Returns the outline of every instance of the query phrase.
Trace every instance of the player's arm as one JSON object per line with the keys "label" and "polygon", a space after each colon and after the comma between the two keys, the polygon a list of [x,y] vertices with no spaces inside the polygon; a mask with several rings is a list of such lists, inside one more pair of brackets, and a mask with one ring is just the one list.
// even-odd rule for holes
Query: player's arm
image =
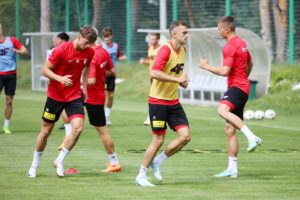
{"label": "player's arm", "polygon": [[188,75],[185,73],[184,72],[181,76],[177,77],[172,76],[167,74],[162,71],[154,70],[153,69],[150,73],[150,75],[152,79],[156,79],[160,81],[169,82],[175,82],[180,84],[189,82]]}
{"label": "player's arm", "polygon": [[121,53],[119,44],[117,44],[118,48],[117,57],[118,60],[123,61],[127,61],[127,56],[125,54]]}
{"label": "player's arm", "polygon": [[27,49],[26,48],[17,38],[13,37],[11,37],[11,42],[13,43],[14,47],[13,49],[12,47],[12,51],[13,51],[18,54],[22,55],[29,54]]}
{"label": "player's arm", "polygon": [[199,67],[203,69],[207,70],[215,74],[222,76],[226,76],[230,73],[231,69],[232,68],[228,66],[224,66],[216,67],[209,64],[207,59],[205,58],[201,58],[199,63]]}
{"label": "player's arm", "polygon": [[68,87],[71,87],[73,84],[72,80],[69,78],[73,76],[71,75],[60,76],[53,72],[53,70],[54,66],[48,61],[46,61],[42,68],[41,73],[44,76],[50,79],[50,80],[54,80],[59,82],[64,85]]}
{"label": "player's arm", "polygon": [[139,63],[142,64],[149,65],[149,59],[147,58],[142,58],[144,57],[140,58]]}

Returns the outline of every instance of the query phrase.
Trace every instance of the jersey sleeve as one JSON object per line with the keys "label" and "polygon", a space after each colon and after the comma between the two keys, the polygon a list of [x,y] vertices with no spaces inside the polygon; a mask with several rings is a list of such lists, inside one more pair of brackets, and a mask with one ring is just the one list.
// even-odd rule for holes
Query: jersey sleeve
{"label": "jersey sleeve", "polygon": [[96,78],[97,65],[92,61],[92,63],[90,65],[90,69],[88,78]]}
{"label": "jersey sleeve", "polygon": [[235,52],[236,50],[234,46],[232,45],[228,45],[228,44],[224,46],[223,51],[223,66],[233,67],[234,59]]}
{"label": "jersey sleeve", "polygon": [[152,70],[161,71],[163,70],[165,66],[169,59],[171,51],[169,47],[167,45],[163,45],[165,46],[162,46],[159,50],[156,58],[153,65]]}
{"label": "jersey sleeve", "polygon": [[106,50],[105,53],[107,64],[106,69],[109,70],[114,68],[114,66],[110,57],[108,53],[107,52]]}
{"label": "jersey sleeve", "polygon": [[61,61],[62,60],[64,55],[63,56],[63,52],[64,54],[62,46],[64,45],[60,45],[55,48],[53,50],[50,56],[49,55],[48,62],[49,62],[53,65],[52,66],[56,67]]}
{"label": "jersey sleeve", "polygon": [[24,45],[15,37],[10,37],[12,43],[16,49],[22,49],[20,48]]}

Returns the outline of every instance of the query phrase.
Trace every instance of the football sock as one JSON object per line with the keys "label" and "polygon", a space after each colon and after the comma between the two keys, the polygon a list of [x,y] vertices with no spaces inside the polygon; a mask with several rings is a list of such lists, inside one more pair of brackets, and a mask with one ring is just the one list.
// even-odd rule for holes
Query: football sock
{"label": "football sock", "polygon": [[157,156],[155,157],[153,162],[158,163],[160,165],[168,158],[164,151],[162,152]]}
{"label": "football sock", "polygon": [[9,126],[9,122],[11,121],[6,119],[4,120],[4,124],[3,128],[8,128]]}
{"label": "football sock", "polygon": [[146,177],[147,175],[148,168],[146,168],[142,165],[141,164],[140,170],[138,176],[139,177]]}
{"label": "football sock", "polygon": [[227,170],[234,173],[237,172],[237,157],[228,157],[228,166]]}
{"label": "football sock", "polygon": [[112,153],[114,154],[108,154],[108,158],[110,162],[110,164],[115,165],[119,164],[118,159],[116,153]]}
{"label": "football sock", "polygon": [[111,109],[111,108],[106,107],[105,110],[105,115],[106,117],[110,117]]}
{"label": "football sock", "polygon": [[63,163],[64,159],[66,158],[70,151],[63,147],[55,161],[55,162],[62,163]]}
{"label": "football sock", "polygon": [[246,139],[251,140],[255,138],[256,138],[256,137],[249,128],[245,125],[243,125],[243,127],[239,130],[248,138]]}
{"label": "football sock", "polygon": [[40,152],[34,151],[33,159],[31,167],[36,168],[39,166],[39,162],[42,156],[43,152]]}
{"label": "football sock", "polygon": [[72,127],[71,123],[66,124],[63,126],[65,126],[65,130],[66,136],[70,135],[72,131]]}

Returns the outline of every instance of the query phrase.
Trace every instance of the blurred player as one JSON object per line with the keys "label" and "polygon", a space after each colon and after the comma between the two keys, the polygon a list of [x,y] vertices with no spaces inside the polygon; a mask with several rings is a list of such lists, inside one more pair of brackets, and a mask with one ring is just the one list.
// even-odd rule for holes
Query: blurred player
{"label": "blurred player", "polygon": [[[160,41],[160,34],[158,33],[151,33],[149,38],[150,46],[148,48],[148,56],[145,60],[145,58],[141,58],[139,62],[141,63],[139,64],[144,64],[149,65],[149,71],[151,72],[152,67],[154,63],[154,61],[157,55],[158,51],[160,48],[159,39]],[[149,114],[146,120],[144,121],[144,125],[149,125],[151,124]],[[152,84],[152,80],[151,78],[151,82]]]}
{"label": "blurred player", "polygon": [[[171,22],[169,30],[172,40],[160,48],[150,74],[153,79],[153,83],[151,85],[149,97],[149,109],[153,138],[144,155],[144,159],[140,168],[140,172],[136,178],[136,184],[142,186],[155,186],[147,179],[147,171],[150,165],[154,171],[154,175],[158,181],[162,181],[161,171],[161,167],[164,161],[178,151],[183,147],[188,144],[191,138],[190,134],[188,121],[185,113],[178,99],[178,86],[185,88],[188,86],[189,80],[186,73],[183,73],[184,63],[186,51],[183,45],[186,44],[188,37],[188,32],[187,25],[181,21]],[[170,143],[162,153],[155,157],[155,156],[162,145],[165,137],[167,126],[168,122],[169,127],[178,133],[178,137]]]}
{"label": "blurred player", "polygon": [[15,95],[16,83],[16,78],[17,80],[16,73],[17,67],[16,58],[16,54],[24,55],[29,53],[23,44],[19,42],[18,38],[3,35],[3,29],[0,23],[0,94],[2,93],[2,89],[5,88],[6,104],[4,114],[4,121],[3,132],[6,134],[11,134],[9,127],[11,117],[13,108],[12,104],[13,102],[13,96]]}
{"label": "blurred player", "polygon": [[248,140],[248,146],[247,150],[249,153],[262,143],[262,139],[253,134],[251,130],[243,123],[243,110],[248,98],[250,90],[250,84],[248,77],[252,69],[253,63],[245,42],[235,34],[235,25],[234,18],[230,16],[225,16],[219,19],[218,25],[219,33],[222,38],[227,40],[227,44],[223,47],[223,65],[220,67],[215,67],[208,64],[208,61],[205,57],[200,60],[199,66],[215,74],[223,76],[227,76],[228,89],[221,101],[217,111],[219,115],[226,120],[225,127],[225,131],[227,139],[229,160],[228,168],[222,173],[215,175],[217,177],[237,177],[238,175],[237,163],[238,147],[238,141],[236,131],[238,129],[245,135]]}
{"label": "blurred player", "polygon": [[[123,61],[127,61],[127,57],[120,52],[120,47],[117,43],[113,42],[113,37],[112,30],[107,27],[102,30],[102,36],[104,43],[103,41],[101,45],[109,54],[111,59],[114,66],[114,67],[116,73],[116,66],[117,60]],[[111,125],[110,115],[113,104],[113,99],[114,95],[115,85],[116,74],[114,72],[113,74],[107,77],[106,78],[106,106],[105,111],[106,121],[107,125]]]}
{"label": "blurred player", "polygon": [[84,26],[80,31],[77,37],[74,41],[66,42],[55,48],[51,55],[45,63],[42,69],[42,74],[50,79],[47,95],[48,97],[44,108],[42,126],[41,130],[37,138],[32,165],[28,172],[27,176],[32,178],[36,177],[38,165],[46,145],[48,137],[51,133],[56,121],[58,121],[61,113],[64,108],[72,125],[72,132],[66,139],[63,147],[53,164],[56,168],[56,173],[58,177],[64,177],[64,171],[63,162],[76,143],[83,129],[84,117],[84,111],[82,97],[82,91],[80,87],[80,81],[81,75],[87,79],[86,67],[89,66],[94,54],[94,50],[88,46],[96,41],[97,37],[97,30],[91,26]]}
{"label": "blurred player", "polygon": [[95,54],[91,63],[91,65],[88,79],[87,94],[87,99],[85,105],[88,115],[90,124],[95,127],[101,139],[109,158],[110,163],[107,168],[102,172],[116,172],[121,171],[121,166],[118,161],[117,156],[115,152],[114,145],[113,141],[109,133],[108,127],[106,126],[106,122],[104,110],[105,98],[105,79],[106,75],[111,75],[113,72],[114,66],[107,51],[100,46],[97,47],[95,43],[90,47],[93,47],[95,51]]}

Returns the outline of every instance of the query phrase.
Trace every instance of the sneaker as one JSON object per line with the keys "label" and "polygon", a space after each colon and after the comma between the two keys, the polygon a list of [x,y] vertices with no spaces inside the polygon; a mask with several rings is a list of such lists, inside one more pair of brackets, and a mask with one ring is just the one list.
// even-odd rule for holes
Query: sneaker
{"label": "sneaker", "polygon": [[251,140],[248,140],[248,146],[247,151],[250,152],[254,151],[256,148],[257,147],[261,144],[262,144],[263,140],[261,138],[257,137]]}
{"label": "sneaker", "polygon": [[214,175],[214,177],[226,177],[237,178],[238,177],[238,173],[236,172],[230,172],[227,170],[226,170],[221,173]]}
{"label": "sneaker", "polygon": [[149,117],[149,115],[145,121],[144,120],[144,125],[151,125],[151,122]]}
{"label": "sneaker", "polygon": [[65,135],[62,143],[58,148],[57,146],[57,150],[60,151],[61,151],[63,147],[65,139],[66,139],[66,137]]}
{"label": "sneaker", "polygon": [[136,185],[139,186],[147,187],[151,187],[156,186],[150,182],[149,182],[147,177],[137,177],[135,181]]}
{"label": "sneaker", "polygon": [[56,162],[54,162],[53,165],[56,169],[56,173],[59,178],[63,178],[64,176],[64,169],[63,164]]}
{"label": "sneaker", "polygon": [[106,117],[106,125],[108,126],[112,125],[112,123],[110,119],[110,117]]}
{"label": "sneaker", "polygon": [[36,178],[37,174],[37,168],[31,167],[30,168],[27,174],[27,177],[32,178]]}
{"label": "sneaker", "polygon": [[100,171],[103,172],[118,172],[122,170],[120,169],[122,169],[120,164],[113,165],[111,164],[107,164],[107,168],[103,170]]}
{"label": "sneaker", "polygon": [[59,128],[59,130],[61,130],[65,129],[65,124],[62,124]]}
{"label": "sneaker", "polygon": [[155,178],[159,181],[162,181],[163,179],[161,175],[161,165],[158,164],[154,162],[150,162],[152,163],[150,165],[154,172],[154,174]]}
{"label": "sneaker", "polygon": [[4,135],[5,134],[11,134],[11,130],[10,132],[9,128],[3,128]]}

